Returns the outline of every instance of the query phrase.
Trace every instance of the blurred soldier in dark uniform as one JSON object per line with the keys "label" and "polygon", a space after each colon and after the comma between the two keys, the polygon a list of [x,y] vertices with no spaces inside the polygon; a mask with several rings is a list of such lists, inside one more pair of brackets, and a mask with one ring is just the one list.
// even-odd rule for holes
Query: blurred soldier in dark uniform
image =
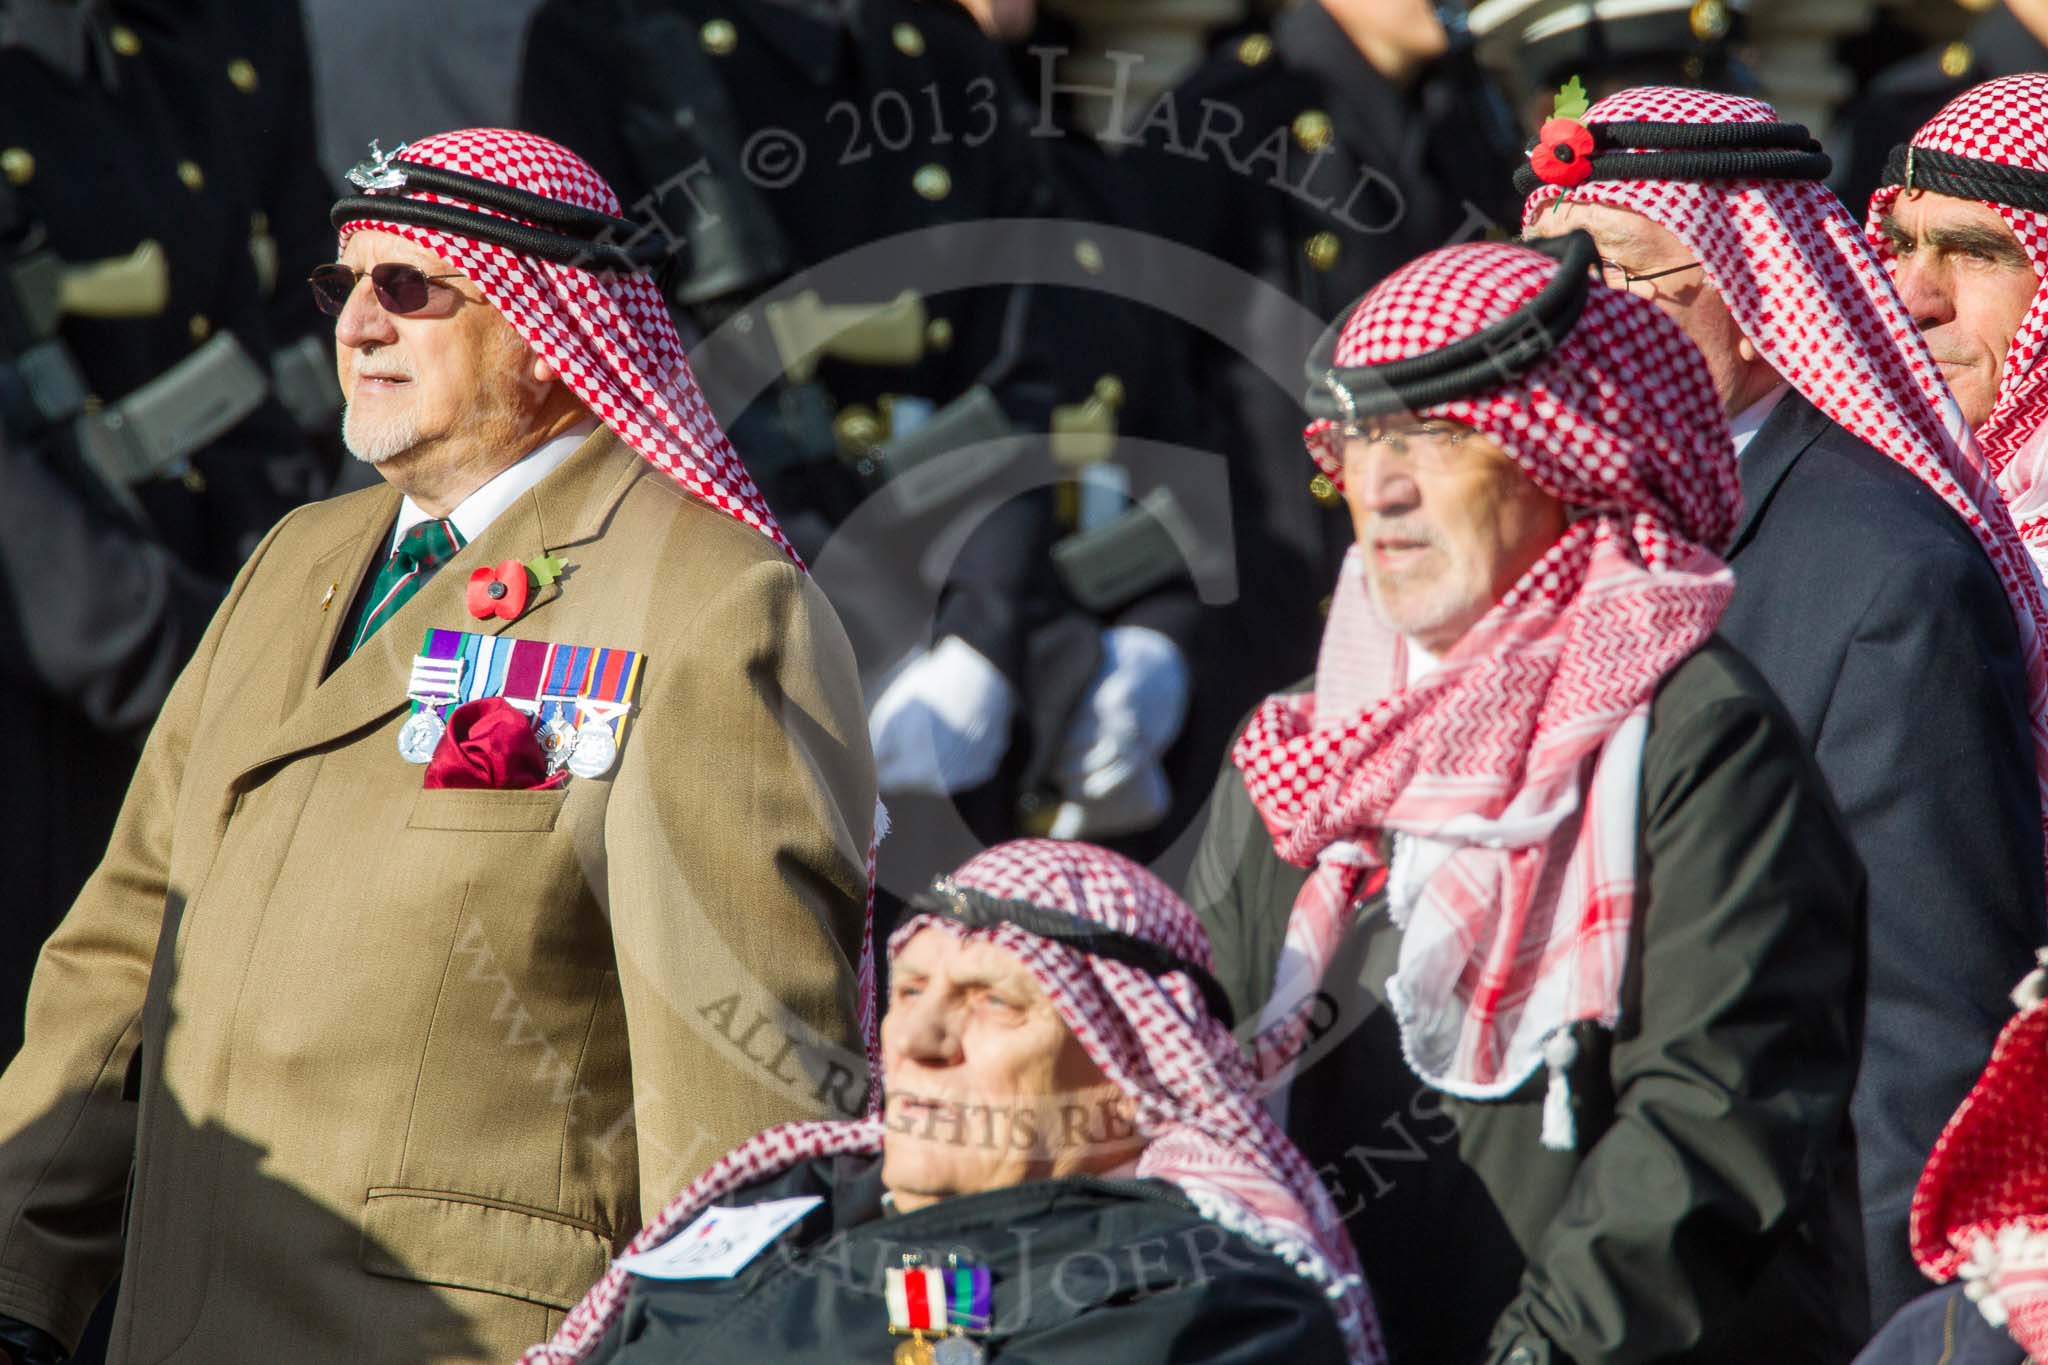
{"label": "blurred soldier in dark uniform", "polygon": [[1893,147],[1905,143],[1951,99],[1974,85],[2009,75],[2048,71],[2048,0],[1994,0],[1964,37],[1882,69],[1843,111],[1831,139],[1839,169],[1833,186],[1843,202],[1860,211],[1883,181],[1886,158]]}
{"label": "blurred soldier in dark uniform", "polygon": [[[1338,312],[1403,262],[1433,247],[1486,234],[1516,220],[1507,182],[1521,141],[1505,104],[1477,69],[1460,13],[1419,0],[1302,0],[1272,25],[1228,43],[1139,120],[1126,155],[1139,158],[1173,238],[1249,275],[1305,308],[1307,317],[1247,298],[1244,332],[1235,344],[1197,333],[1188,401],[1209,403],[1219,449],[1229,457],[1237,599],[1219,616],[1219,648],[1201,665],[1194,726],[1201,746],[1218,753],[1244,712],[1264,695],[1312,672],[1323,624],[1317,599],[1332,586],[1351,532],[1329,480],[1305,478],[1298,459],[1299,406],[1291,372],[1279,381],[1260,366],[1272,356],[1303,353]],[[1183,292],[1198,297],[1241,287],[1222,275],[1186,280]]]}
{"label": "blurred soldier in dark uniform", "polygon": [[1730,93],[1756,93],[1756,79],[1739,55],[1746,40],[1749,0],[1481,0],[1471,8],[1470,25],[1480,61],[1506,81],[1524,127],[1531,135],[1550,115],[1557,89],[1576,76],[1591,99],[1640,85],[1686,86]]}
{"label": "blurred soldier in dark uniform", "polygon": [[0,918],[0,1058],[13,1055],[34,952],[102,853],[144,731],[232,573],[259,536],[290,507],[313,494],[313,468],[293,421],[270,395],[270,340],[259,283],[255,184],[239,154],[233,82],[218,41],[140,5],[0,0],[0,461],[1,648],[21,708],[12,735],[13,776],[0,810],[15,890]]}
{"label": "blurred soldier in dark uniform", "polygon": [[[650,219],[676,240],[667,293],[694,347],[691,363],[791,539],[816,568],[860,655],[881,784],[902,828],[968,824],[985,840],[1006,834],[1031,745],[1011,742],[1026,731],[1031,628],[1043,614],[1054,501],[1043,438],[1055,404],[1050,361],[1035,321],[1031,289],[1009,287],[1012,251],[1001,224],[1046,214],[1052,201],[999,52],[953,0],[548,0],[527,36],[519,123],[574,148],[617,186],[630,216]],[[883,884],[909,849],[900,837],[884,855]],[[942,864],[907,873],[915,889]]]}

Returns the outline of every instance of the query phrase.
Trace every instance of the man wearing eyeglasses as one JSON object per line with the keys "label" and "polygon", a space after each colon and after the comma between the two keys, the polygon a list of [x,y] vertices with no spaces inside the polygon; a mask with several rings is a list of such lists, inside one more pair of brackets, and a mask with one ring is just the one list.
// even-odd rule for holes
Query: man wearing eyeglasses
{"label": "man wearing eyeglasses", "polygon": [[704,403],[614,196],[587,164],[544,138],[478,129],[439,135],[366,163],[333,213],[341,259],[314,272],[315,299],[335,317],[347,444],[384,485],[297,510],[274,529],[238,579],[157,723],[105,860],[42,954],[30,999],[26,1047],[0,1081],[0,1349],[38,1363],[71,1346],[118,1269],[112,1360],[252,1362],[508,1360],[552,1330],[652,1210],[724,1150],[776,1121],[864,1113],[872,988],[866,916],[876,794],[859,688],[847,639]]}
{"label": "man wearing eyeglasses", "polygon": [[1968,442],[1962,415],[1911,316],[1852,219],[1822,183],[1829,163],[1805,132],[1758,101],[1686,90],[1641,87],[1600,100],[1583,117],[1547,123],[1518,181],[1531,237],[1584,228],[1596,238],[1608,282],[1654,300],[1706,354],[1739,455],[1744,511],[1726,551],[1738,588],[1720,628],[1777,691],[1814,753],[1870,874],[1870,958],[1865,1046],[1855,1105],[1866,1256],[1876,1325],[1919,1289],[1905,1230],[1914,1181],[1943,1122],[1973,1081],[2008,1010],[2004,998],[2044,935],[2041,773],[2047,709],[2041,663],[2048,611],[2010,515]]}

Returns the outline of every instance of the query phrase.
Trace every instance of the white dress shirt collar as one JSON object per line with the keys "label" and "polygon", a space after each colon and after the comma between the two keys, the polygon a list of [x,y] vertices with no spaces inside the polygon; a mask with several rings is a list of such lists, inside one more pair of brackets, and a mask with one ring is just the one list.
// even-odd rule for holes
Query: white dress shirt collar
{"label": "white dress shirt collar", "polygon": [[[579,446],[597,429],[598,421],[593,417],[547,442],[476,489],[451,511],[447,519],[453,522],[465,544],[476,539],[507,508],[562,463]],[[394,551],[407,531],[433,517],[407,496],[402,500],[390,546]]]}
{"label": "white dress shirt collar", "polygon": [[1787,393],[1789,387],[1782,383],[1769,393],[1729,420],[1728,426],[1735,454],[1740,458],[1757,433]]}

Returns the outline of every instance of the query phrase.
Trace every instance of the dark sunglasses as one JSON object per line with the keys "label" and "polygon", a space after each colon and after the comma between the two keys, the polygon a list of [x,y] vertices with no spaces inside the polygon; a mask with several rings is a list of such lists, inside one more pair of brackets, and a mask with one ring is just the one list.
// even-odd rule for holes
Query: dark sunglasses
{"label": "dark sunglasses", "polygon": [[375,265],[365,273],[339,263],[324,264],[315,268],[308,277],[317,307],[330,316],[340,316],[360,279],[367,275],[379,304],[391,315],[414,314],[428,305],[432,282],[463,277],[458,273],[428,275],[412,265],[386,262]]}

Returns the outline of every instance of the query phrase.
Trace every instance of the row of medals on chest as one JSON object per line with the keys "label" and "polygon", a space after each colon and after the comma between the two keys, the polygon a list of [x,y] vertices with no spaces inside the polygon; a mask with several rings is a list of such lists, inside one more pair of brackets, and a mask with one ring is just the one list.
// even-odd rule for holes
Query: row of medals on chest
{"label": "row of medals on chest", "polygon": [[[551,776],[565,768],[572,774],[589,780],[606,774],[616,761],[617,743],[611,722],[626,711],[627,703],[580,697],[504,698],[510,705],[535,719]],[[409,764],[428,764],[447,729],[442,709],[456,702],[465,661],[460,658],[443,660],[416,656],[407,695],[422,704],[402,726],[397,741],[400,754]],[[582,718],[580,725],[571,721],[565,711],[572,705]],[[554,709],[543,721],[540,716],[552,705]]]}

